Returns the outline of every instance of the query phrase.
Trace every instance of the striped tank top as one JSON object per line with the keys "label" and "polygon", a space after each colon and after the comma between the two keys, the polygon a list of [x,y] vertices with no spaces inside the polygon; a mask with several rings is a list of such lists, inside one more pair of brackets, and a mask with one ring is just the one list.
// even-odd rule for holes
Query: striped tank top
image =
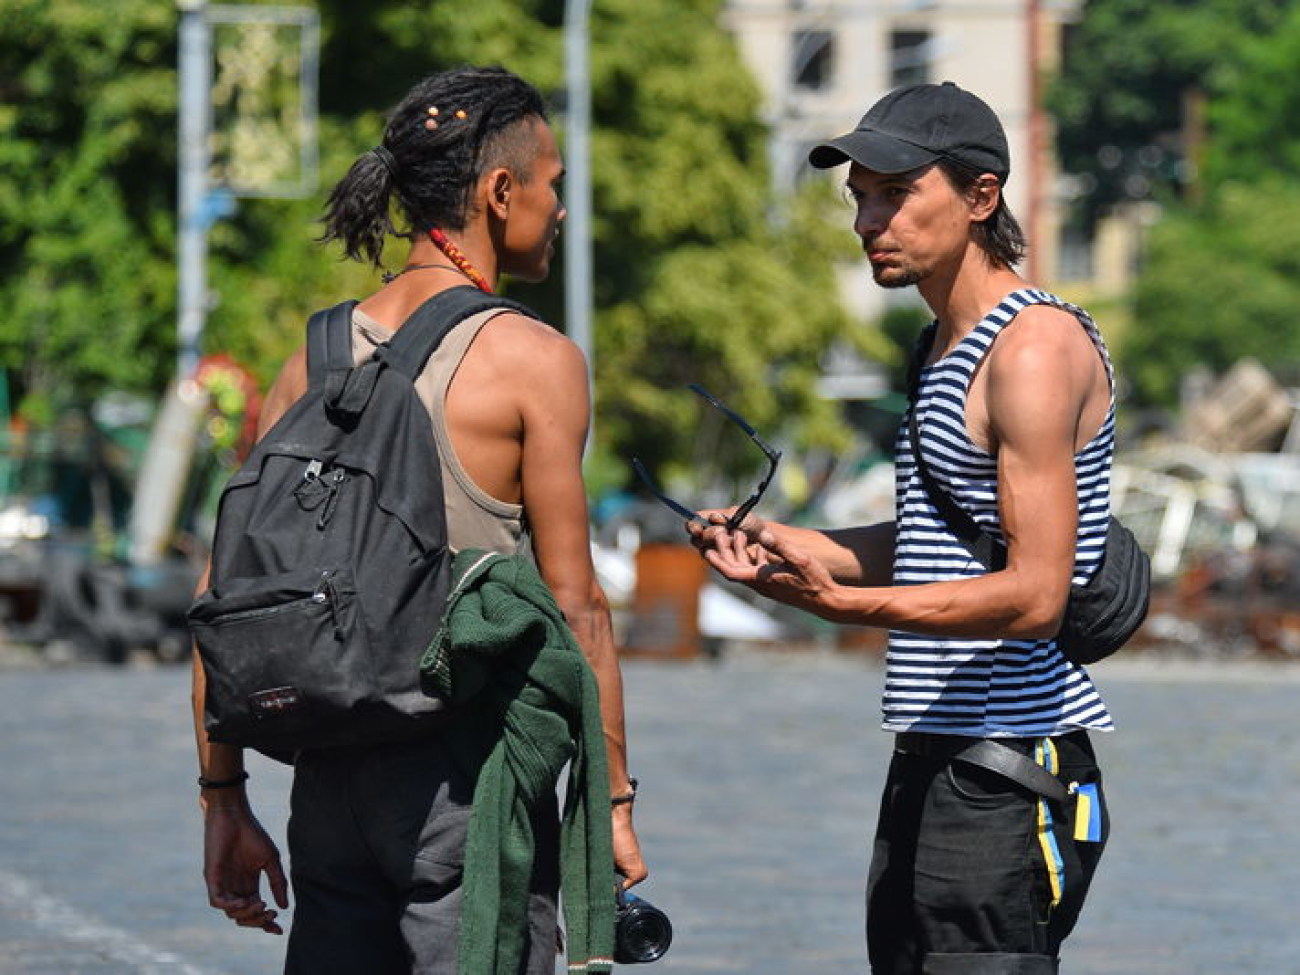
{"label": "striped tank top", "polygon": [[[886,731],[919,731],[983,737],[1039,737],[1082,729],[1109,731],[1114,725],[1086,670],[1065,659],[1052,640],[976,639],[929,636],[890,631],[883,704]],[[997,510],[997,460],[970,440],[965,421],[966,397],[974,374],[1001,330],[1028,304],[1051,304],[1074,315],[1093,341],[1113,383],[1111,363],[1099,330],[1085,311],[1041,290],[1023,289],[1009,294],[947,356],[921,370],[916,402],[921,448],[938,483],[991,535],[1003,542]],[[897,534],[893,582],[904,586],[976,576],[986,571],[957,539],[930,502],[920,478],[904,423],[898,435],[896,454]],[[1075,456],[1079,521],[1073,582],[1084,583],[1100,564],[1109,515],[1110,472],[1114,446],[1114,394],[1100,432]]]}

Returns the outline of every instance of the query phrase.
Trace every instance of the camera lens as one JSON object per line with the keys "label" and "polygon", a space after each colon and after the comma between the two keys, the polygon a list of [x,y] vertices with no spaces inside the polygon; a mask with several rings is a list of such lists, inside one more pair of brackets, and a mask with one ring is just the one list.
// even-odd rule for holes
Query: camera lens
{"label": "camera lens", "polygon": [[671,944],[672,928],[668,918],[663,912],[646,902],[631,895],[626,895],[625,906],[618,912],[615,931],[615,961],[624,964],[653,962],[663,956]]}

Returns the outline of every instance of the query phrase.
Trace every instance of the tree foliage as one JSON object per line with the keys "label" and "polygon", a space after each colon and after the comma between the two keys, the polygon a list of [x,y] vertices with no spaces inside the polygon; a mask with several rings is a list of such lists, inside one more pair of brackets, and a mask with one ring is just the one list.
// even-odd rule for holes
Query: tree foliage
{"label": "tree foliage", "polygon": [[1294,380],[1300,360],[1300,253],[1300,191],[1291,180],[1274,177],[1258,184],[1227,183],[1204,209],[1169,214],[1152,232],[1146,266],[1136,288],[1136,323],[1126,334],[1123,357],[1141,400],[1169,405],[1176,403],[1180,378],[1199,365],[1221,372],[1241,357],[1254,356]]}
{"label": "tree foliage", "polygon": [[[831,267],[846,237],[827,228],[818,186],[787,206],[770,198],[758,92],[719,20],[721,0],[597,0],[591,11],[597,432],[601,450],[622,457],[637,452],[654,464],[689,464],[699,409],[683,384],[699,380],[766,426],[792,414],[810,418],[797,435],[824,440],[835,432],[829,411],[811,394],[818,356],[844,324]],[[27,395],[89,397],[111,387],[157,393],[170,378],[175,351],[176,63],[177,9],[156,0],[0,0],[0,243],[0,363]],[[503,63],[562,102],[564,0],[481,0],[473,4],[427,4],[409,0],[319,0],[323,38],[321,85],[321,187],[314,198],[298,201],[243,200],[210,234],[209,280],[216,299],[207,322],[205,349],[230,353],[266,379],[300,337],[303,319],[313,308],[375,287],[375,273],[314,245],[324,195],[355,157],[378,139],[386,111],[422,74],[461,63]],[[542,287],[510,287],[563,328],[562,267]]]}
{"label": "tree foliage", "polygon": [[1276,175],[1293,177],[1300,169],[1300,131],[1295,124],[1300,115],[1300,88],[1295,71],[1300,62],[1300,5],[1289,4],[1287,11],[1270,32],[1245,38],[1233,58],[1218,69],[1218,90],[1207,112],[1212,138],[1206,153],[1206,181],[1213,186],[1229,181],[1254,182]]}
{"label": "tree foliage", "polygon": [[1065,171],[1084,177],[1089,218],[1128,198],[1170,198],[1199,176],[1194,167],[1197,146],[1188,143],[1196,137],[1188,111],[1189,99],[1199,92],[1213,99],[1228,79],[1243,47],[1257,37],[1269,36],[1293,5],[1291,0],[1178,0],[1153,4],[1145,0],[1086,0],[1080,20],[1071,32],[1060,73],[1049,87],[1048,105],[1057,123],[1057,148]]}
{"label": "tree foliage", "polygon": [[149,0],[126,0],[109,6],[76,0],[4,0],[0,15],[0,172],[0,299],[7,312],[0,320],[0,357],[22,388],[54,399],[76,390],[95,392],[112,385],[136,389],[157,384],[171,350],[154,340],[162,323],[174,321],[173,225],[175,138],[175,11]]}
{"label": "tree foliage", "polygon": [[[1120,353],[1137,402],[1175,406],[1182,378],[1195,368],[1224,371],[1242,356],[1256,356],[1290,381],[1300,378],[1300,342],[1293,324],[1300,318],[1300,231],[1300,192],[1293,186],[1300,148],[1293,121],[1300,109],[1300,80],[1293,71],[1300,53],[1300,7],[1289,0],[1198,0],[1153,4],[1130,0],[1088,0],[1049,102],[1058,119],[1059,145],[1066,170],[1092,176],[1096,189],[1090,203],[1093,216],[1123,199],[1149,195],[1165,202],[1163,217],[1150,231],[1134,296],[1134,324],[1126,330]],[[1193,132],[1187,114],[1189,94],[1198,93],[1204,107],[1204,131]],[[1165,166],[1144,166],[1141,159],[1154,160],[1149,147],[1160,149]],[[1197,193],[1178,193],[1194,178]]]}

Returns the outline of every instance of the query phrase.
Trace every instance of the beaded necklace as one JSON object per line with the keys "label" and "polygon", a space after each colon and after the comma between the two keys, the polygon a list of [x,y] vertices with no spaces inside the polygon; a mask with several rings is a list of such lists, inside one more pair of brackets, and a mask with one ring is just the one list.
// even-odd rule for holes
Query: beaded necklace
{"label": "beaded necklace", "polygon": [[453,242],[439,229],[435,227],[430,229],[429,234],[431,240],[461,272],[483,291],[487,293],[493,293],[493,288],[484,276],[473,265]]}

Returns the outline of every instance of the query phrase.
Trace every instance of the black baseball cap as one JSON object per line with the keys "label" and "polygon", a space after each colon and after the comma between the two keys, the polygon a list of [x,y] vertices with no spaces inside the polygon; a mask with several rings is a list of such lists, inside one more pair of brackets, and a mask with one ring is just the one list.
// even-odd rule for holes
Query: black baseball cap
{"label": "black baseball cap", "polygon": [[811,165],[822,170],[851,161],[876,172],[889,174],[907,172],[943,157],[983,173],[992,173],[1005,182],[1011,169],[1006,135],[997,116],[983,100],[949,81],[938,84],[921,84],[895,89],[874,104],[851,132],[813,148],[808,157]]}

